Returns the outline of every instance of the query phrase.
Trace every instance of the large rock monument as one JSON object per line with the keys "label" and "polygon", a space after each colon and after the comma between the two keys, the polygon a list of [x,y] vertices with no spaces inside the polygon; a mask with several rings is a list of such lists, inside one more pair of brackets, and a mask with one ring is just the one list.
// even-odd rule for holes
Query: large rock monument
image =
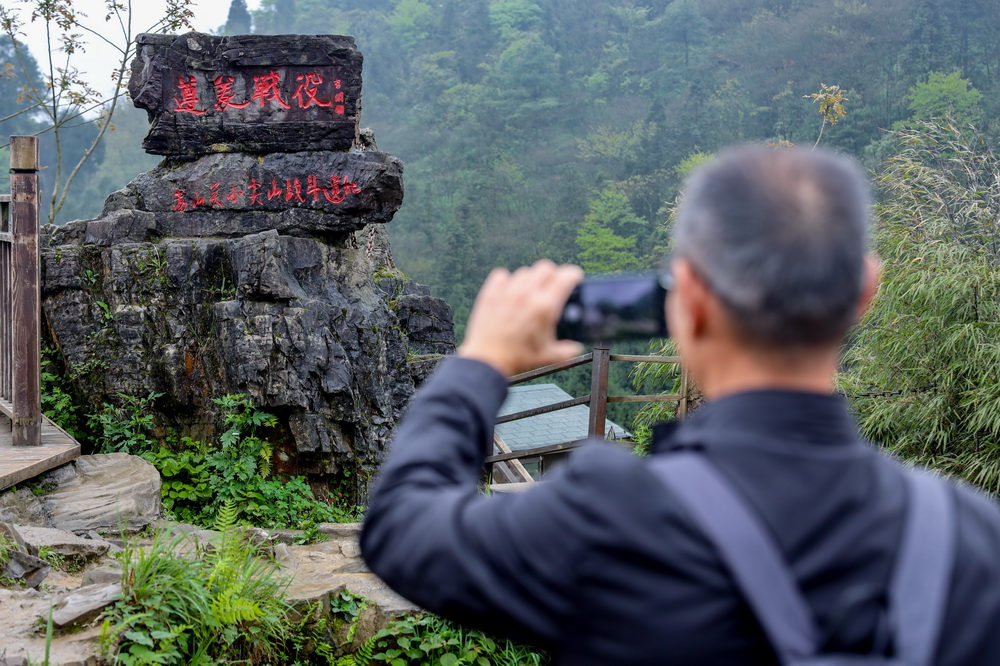
{"label": "large rock monument", "polygon": [[43,244],[43,338],[71,382],[71,392],[94,407],[126,395],[162,394],[155,401],[157,427],[197,438],[211,437],[217,409],[211,399],[240,392],[280,419],[280,428],[264,434],[275,444],[275,467],[282,472],[308,474],[314,482],[352,480],[360,496],[382,456],[394,426],[411,395],[427,355],[451,352],[454,344],[450,308],[394,269],[384,228],[403,201],[402,163],[392,155],[368,150],[359,137],[362,56],[349,36],[214,36],[192,33],[180,36],[140,35],[129,88],[134,103],[147,111],[152,125],[143,147],[166,159],[108,198],[100,217],[49,229]]}

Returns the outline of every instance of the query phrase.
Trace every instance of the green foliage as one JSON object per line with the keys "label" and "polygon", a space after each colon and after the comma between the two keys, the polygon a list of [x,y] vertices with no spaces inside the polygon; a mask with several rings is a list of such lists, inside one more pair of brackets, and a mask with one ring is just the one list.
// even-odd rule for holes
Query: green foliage
{"label": "green foliage", "polygon": [[549,663],[547,655],[509,641],[499,641],[477,631],[465,629],[461,626],[432,615],[415,615],[396,619],[378,633],[356,653],[354,663],[358,666],[370,666],[380,663],[402,666],[413,663],[436,664],[451,666],[462,664],[473,666],[518,666],[532,664],[536,666]]}
{"label": "green foliage", "polygon": [[4,532],[0,532],[0,571],[2,571],[6,566],[10,558],[10,553],[17,549],[17,543]]}
{"label": "green foliage", "polygon": [[210,527],[215,520],[223,519],[225,524],[246,523],[268,528],[295,528],[315,531],[316,524],[323,522],[353,522],[359,519],[360,507],[344,508],[317,499],[303,477],[283,479],[271,476],[271,445],[258,434],[258,428],[271,428],[277,424],[276,416],[257,409],[244,395],[230,395],[216,399],[224,429],[216,446],[198,442],[188,437],[143,452],[142,457],[155,466],[163,477],[162,494],[164,507],[173,517],[184,522]]}
{"label": "green foliage", "polygon": [[151,393],[145,397],[140,397],[117,393],[118,404],[106,404],[99,413],[88,416],[88,422],[91,428],[100,433],[100,451],[104,453],[111,452],[121,452],[139,454],[150,450],[156,444],[152,433],[154,423],[151,411],[153,403],[164,394]]}
{"label": "green foliage", "polygon": [[227,35],[238,34],[247,34],[251,32],[252,26],[252,18],[247,7],[246,0],[232,0],[228,12],[226,24],[223,26],[222,33]]}
{"label": "green foliage", "polygon": [[432,19],[433,11],[429,5],[421,0],[400,0],[387,20],[387,22],[399,39],[401,46],[408,51],[413,49],[416,45],[429,37],[429,30]]}
{"label": "green foliage", "polygon": [[1000,201],[1000,157],[979,137],[946,121],[937,121],[898,133],[903,148],[888,163],[879,180],[884,200],[878,207],[877,248],[884,264],[882,288],[846,354],[842,388],[850,395],[899,391],[898,395],[856,398],[855,403],[863,429],[870,438],[909,458],[961,476],[994,493],[1000,493],[1000,388],[995,379],[1000,371],[1000,348],[994,343],[1000,336],[1000,238],[996,224]]}
{"label": "green foliage", "polygon": [[929,73],[926,81],[918,81],[910,90],[910,100],[909,107],[912,112],[911,120],[928,120],[944,116],[948,116],[961,126],[977,124],[982,116],[982,104],[983,95],[956,71],[949,74],[934,71]]}
{"label": "green foliage", "polygon": [[674,169],[677,176],[682,179],[686,179],[692,172],[713,160],[715,155],[698,150],[691,153],[684,158]]}
{"label": "green foliage", "polygon": [[49,547],[44,546],[40,548],[37,556],[48,563],[52,568],[71,573],[79,573],[83,569],[87,562],[87,558],[79,556],[68,556],[61,554]]}
{"label": "green foliage", "polygon": [[56,370],[51,350],[43,348],[41,360],[41,401],[43,414],[72,436],[79,440],[82,436],[82,420],[81,409],[71,394],[66,376]]}
{"label": "green foliage", "polygon": [[[160,532],[148,548],[140,548],[128,541],[119,557],[123,568],[122,598],[106,611],[101,633],[101,641],[106,654],[122,664],[210,664],[235,661],[250,664],[274,663],[285,654],[284,647],[290,627],[288,616],[290,607],[283,597],[288,581],[275,564],[237,530],[229,528],[214,547],[205,548],[189,542],[186,535]],[[193,550],[189,557],[180,553]]]}
{"label": "green foliage", "polygon": [[636,242],[635,238],[618,236],[615,232],[595,221],[583,222],[576,236],[576,242],[579,249],[578,263],[587,273],[602,273],[632,270],[638,269],[641,265],[634,252]]}
{"label": "green foliage", "polygon": [[143,458],[155,466],[162,476],[162,502],[164,509],[177,519],[183,522],[201,525],[206,525],[214,513],[213,491],[210,483],[213,469],[207,458],[205,447],[185,436],[175,448],[161,447],[141,454]]}
{"label": "green foliage", "polygon": [[[681,382],[681,367],[674,363],[652,363],[644,362],[634,365],[630,378],[636,391],[645,394],[680,394],[682,389]],[[657,422],[671,420],[676,417],[676,404],[671,402],[663,403],[646,403],[639,411],[632,423],[633,439],[640,444],[637,448],[640,453],[647,453],[652,442],[652,426]],[[675,343],[670,339],[650,341],[648,354],[667,357],[678,355]]]}
{"label": "green foliage", "polygon": [[278,422],[275,416],[256,409],[246,397],[241,395],[230,395],[213,400],[220,408],[225,429],[220,438],[221,447],[208,455],[207,460],[214,470],[210,482],[214,494],[223,502],[242,499],[240,495],[252,484],[255,478],[266,478],[270,473],[271,448],[267,441],[255,435],[258,427],[273,427]]}

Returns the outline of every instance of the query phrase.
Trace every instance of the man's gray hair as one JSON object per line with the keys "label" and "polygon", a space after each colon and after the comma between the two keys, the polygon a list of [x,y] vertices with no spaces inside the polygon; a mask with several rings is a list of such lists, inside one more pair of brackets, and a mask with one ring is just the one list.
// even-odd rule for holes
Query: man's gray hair
{"label": "man's gray hair", "polygon": [[747,341],[767,346],[819,344],[839,340],[853,323],[864,279],[870,222],[870,190],[860,167],[851,160],[822,150],[774,149],[756,146],[730,150],[695,173],[688,184],[674,230],[674,255],[688,259],[696,271],[729,312],[739,331]]}

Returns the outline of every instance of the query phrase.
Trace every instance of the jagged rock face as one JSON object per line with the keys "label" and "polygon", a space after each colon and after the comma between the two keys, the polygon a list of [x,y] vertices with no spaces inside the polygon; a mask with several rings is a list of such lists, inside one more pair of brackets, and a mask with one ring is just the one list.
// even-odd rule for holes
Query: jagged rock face
{"label": "jagged rock face", "polygon": [[[193,161],[168,161],[109,198],[103,217],[51,229],[42,253],[43,315],[46,341],[57,350],[78,394],[97,406],[121,393],[142,396],[157,392],[158,423],[195,437],[211,436],[216,410],[211,398],[240,392],[281,420],[279,431],[265,434],[277,445],[276,469],[321,477],[351,471],[359,493],[381,459],[392,430],[414,389],[409,362],[418,354],[451,352],[453,341],[450,308],[423,289],[406,281],[390,264],[387,238],[379,223],[387,221],[402,201],[401,166],[395,158],[381,154],[312,152],[293,155],[208,155]],[[305,179],[310,171],[344,174],[358,189],[336,205],[321,193],[314,208],[280,200],[284,210],[249,207],[247,196],[230,207],[201,206],[172,211],[174,192],[205,194],[205,184],[259,181]]]}

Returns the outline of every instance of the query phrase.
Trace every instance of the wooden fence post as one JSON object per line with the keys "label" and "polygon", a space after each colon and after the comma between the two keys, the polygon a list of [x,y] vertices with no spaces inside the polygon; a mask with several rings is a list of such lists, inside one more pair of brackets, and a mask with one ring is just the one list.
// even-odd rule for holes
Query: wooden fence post
{"label": "wooden fence post", "polygon": [[605,342],[598,342],[593,345],[592,379],[589,408],[588,436],[603,438],[605,434],[610,358],[610,344]]}
{"label": "wooden fence post", "polygon": [[40,385],[40,285],[38,254],[39,210],[38,174],[39,164],[39,143],[37,137],[10,137],[10,184],[11,190],[10,213],[12,289],[12,345],[13,349],[12,430],[14,447],[40,445],[41,406]]}

